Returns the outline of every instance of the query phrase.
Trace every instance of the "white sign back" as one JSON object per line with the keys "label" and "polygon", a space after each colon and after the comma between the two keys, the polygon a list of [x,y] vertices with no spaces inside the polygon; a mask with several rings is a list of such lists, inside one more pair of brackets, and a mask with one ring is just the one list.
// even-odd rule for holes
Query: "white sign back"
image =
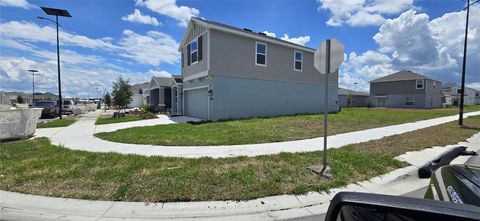
{"label": "white sign back", "polygon": [[[330,68],[329,73],[331,73],[335,72],[344,61],[344,45],[339,42],[339,41],[335,39],[331,39],[330,42]],[[314,66],[320,73],[325,74],[326,70],[327,47],[327,41],[323,41],[325,42],[322,42],[319,48],[315,51],[314,62]]]}

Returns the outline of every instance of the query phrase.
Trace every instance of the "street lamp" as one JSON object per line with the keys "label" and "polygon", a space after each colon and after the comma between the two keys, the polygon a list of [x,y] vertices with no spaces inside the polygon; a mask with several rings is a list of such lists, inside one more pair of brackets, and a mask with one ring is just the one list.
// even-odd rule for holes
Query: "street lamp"
{"label": "street lamp", "polygon": [[59,118],[62,119],[62,102],[61,87],[60,66],[60,62],[59,41],[59,29],[58,16],[68,17],[72,17],[68,11],[63,9],[56,9],[52,8],[42,7],[40,8],[48,15],[55,15],[55,21],[48,18],[43,17],[39,16],[36,18],[41,19],[48,20],[56,24],[56,28],[57,46],[57,59],[58,79],[58,91],[59,97],[58,95],[59,109]]}
{"label": "street lamp", "polygon": [[32,104],[34,103],[35,99],[35,85],[34,87],[35,81],[35,74],[39,71],[37,70],[32,69],[27,71],[31,72],[32,76]]}
{"label": "street lamp", "polygon": [[470,0],[467,0],[467,4],[466,8],[467,12],[466,17],[466,24],[464,42],[464,46],[463,61],[462,70],[461,89],[459,113],[459,125],[463,127],[463,120],[464,104],[464,100],[465,92],[464,94],[465,86],[465,76],[466,68],[467,48],[467,40],[468,32],[469,14],[469,10],[470,6],[474,4],[479,2],[479,0],[475,1],[472,3],[470,3]]}
{"label": "street lamp", "polygon": [[355,87],[354,91],[356,91],[356,87],[358,83],[359,82],[355,82],[354,85],[354,89]]}

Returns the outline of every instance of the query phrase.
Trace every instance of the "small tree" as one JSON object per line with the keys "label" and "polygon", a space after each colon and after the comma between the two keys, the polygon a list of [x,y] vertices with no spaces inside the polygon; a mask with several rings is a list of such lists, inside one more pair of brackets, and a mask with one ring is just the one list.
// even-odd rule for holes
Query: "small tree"
{"label": "small tree", "polygon": [[111,96],[109,92],[107,92],[104,97],[104,100],[106,107],[110,108],[110,107],[112,104],[112,100]]}
{"label": "small tree", "polygon": [[24,103],[24,100],[22,96],[21,95],[17,95],[17,99],[16,97],[17,103],[22,104]]}
{"label": "small tree", "polygon": [[132,99],[133,94],[131,90],[131,86],[129,85],[129,81],[124,79],[121,77],[119,77],[116,82],[113,83],[112,91],[113,103],[113,104],[118,111],[118,117],[120,114],[120,110],[124,110],[125,113],[125,109],[131,101]]}

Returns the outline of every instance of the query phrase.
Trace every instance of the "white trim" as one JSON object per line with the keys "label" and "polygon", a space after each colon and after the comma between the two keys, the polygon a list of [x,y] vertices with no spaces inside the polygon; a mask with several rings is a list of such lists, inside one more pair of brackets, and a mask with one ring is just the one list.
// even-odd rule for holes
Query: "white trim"
{"label": "white trim", "polygon": [[207,88],[210,86],[206,85],[202,85],[204,86],[199,86],[188,88],[185,89],[184,87],[183,91],[194,90],[203,88]]}
{"label": "white trim", "polygon": [[210,29],[207,29],[207,31],[204,32],[207,34],[207,46],[208,44],[207,49],[207,72],[211,71],[210,70],[210,32],[208,31]]}
{"label": "white trim", "polygon": [[[421,90],[419,89],[424,89],[425,87],[425,80],[423,79],[417,79],[415,82],[415,88]],[[418,85],[417,81],[418,83],[418,81],[422,81],[422,87],[420,88],[417,87]]]}
{"label": "white trim", "polygon": [[184,77],[183,80],[183,81],[187,81],[202,77],[207,76],[208,74],[208,72],[207,71],[203,71],[203,72],[198,73]]}
{"label": "white trim", "polygon": [[[267,67],[267,60],[268,48],[267,44],[262,42],[256,41],[255,44],[255,54],[254,59],[255,59],[254,61],[256,66],[260,66]],[[265,57],[265,64],[261,64],[257,63],[257,56],[258,54],[266,56]],[[264,45],[265,47],[265,54],[260,53],[256,50],[258,49],[257,46],[259,44]]]}
{"label": "white trim", "polygon": [[257,40],[280,45],[295,49],[300,50],[306,51],[314,53],[316,49],[313,49],[296,45],[293,43],[282,42],[272,38],[266,37],[257,36],[257,34],[253,33],[254,32],[250,33],[223,27],[221,26],[210,24],[207,23],[202,21],[195,18],[192,18],[195,22],[201,24],[207,28],[208,29],[213,29],[242,36],[250,38]]}
{"label": "white trim", "polygon": [[[293,62],[294,60],[293,65],[293,67],[294,71],[301,72],[303,71],[303,53],[302,51],[294,50],[293,59],[294,57]],[[300,53],[301,54],[301,58],[300,63],[301,61],[301,67],[300,69],[296,69],[296,64],[297,60],[296,57],[296,53]]]}

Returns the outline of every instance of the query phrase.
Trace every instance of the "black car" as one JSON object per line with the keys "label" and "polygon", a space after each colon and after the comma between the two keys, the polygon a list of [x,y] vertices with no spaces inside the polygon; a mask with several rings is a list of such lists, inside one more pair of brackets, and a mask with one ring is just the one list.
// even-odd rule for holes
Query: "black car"
{"label": "black car", "polygon": [[34,101],[33,107],[38,108],[43,108],[42,113],[42,117],[47,117],[45,116],[51,117],[55,117],[58,115],[59,109],[56,101],[36,101],[35,103]]}

